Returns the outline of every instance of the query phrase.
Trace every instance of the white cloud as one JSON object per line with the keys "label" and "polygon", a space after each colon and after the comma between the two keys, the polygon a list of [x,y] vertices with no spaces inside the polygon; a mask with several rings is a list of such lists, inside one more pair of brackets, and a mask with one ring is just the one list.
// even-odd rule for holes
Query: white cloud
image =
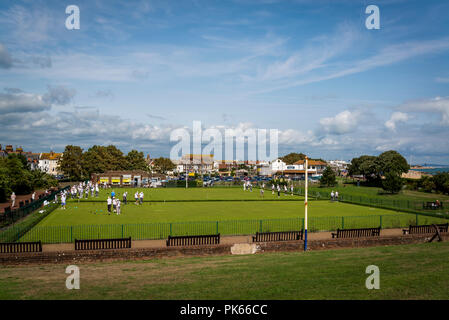
{"label": "white cloud", "polygon": [[400,110],[409,112],[432,113],[438,113],[441,117],[440,124],[444,126],[449,126],[449,97],[435,97],[435,98],[424,100],[419,100],[407,102],[399,106]]}
{"label": "white cloud", "polygon": [[339,135],[348,133],[354,131],[357,127],[361,114],[359,111],[352,111],[346,110],[339,113],[333,117],[328,117],[320,119],[321,129],[326,133]]}
{"label": "white cloud", "polygon": [[41,95],[22,92],[12,92],[9,90],[5,93],[0,93],[0,114],[17,113],[34,112],[38,112],[50,109],[50,104],[46,103]]}
{"label": "white cloud", "polygon": [[401,112],[394,112],[391,116],[389,120],[385,122],[385,126],[389,129],[393,131],[397,130],[396,129],[396,123],[401,122],[405,122],[409,120],[409,115],[405,113]]}

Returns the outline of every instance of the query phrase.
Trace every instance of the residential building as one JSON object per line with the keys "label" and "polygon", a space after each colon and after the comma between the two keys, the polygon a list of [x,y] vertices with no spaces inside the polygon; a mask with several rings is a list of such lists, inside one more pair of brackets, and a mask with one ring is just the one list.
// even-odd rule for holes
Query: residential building
{"label": "residential building", "polygon": [[56,153],[52,151],[49,153],[40,153],[38,168],[42,171],[49,174],[54,175],[60,175],[63,173],[62,172],[58,170],[58,163],[59,159],[61,159],[63,155],[63,153]]}

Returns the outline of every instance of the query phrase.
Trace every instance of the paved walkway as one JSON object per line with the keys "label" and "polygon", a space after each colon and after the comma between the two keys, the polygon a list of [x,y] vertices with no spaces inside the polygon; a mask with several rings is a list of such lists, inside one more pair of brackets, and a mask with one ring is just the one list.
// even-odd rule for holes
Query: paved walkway
{"label": "paved walkway", "polygon": [[[166,247],[166,240],[132,240],[132,248],[162,248]],[[220,240],[221,245],[222,244],[251,243],[252,243],[252,234],[247,236],[222,236]],[[43,251],[45,252],[66,251],[70,251],[74,250],[74,243],[65,243],[61,244],[43,244]],[[327,240],[332,238],[331,232],[317,232],[313,233],[308,233],[308,240]],[[396,236],[402,236],[402,229],[383,229],[381,232],[381,237]]]}
{"label": "paved walkway", "polygon": [[[25,200],[29,200],[30,204],[31,202],[32,193],[29,194],[25,195],[16,195],[16,199],[14,208],[11,209],[15,209],[19,208],[19,205],[22,200],[25,204]],[[0,213],[3,213],[5,208],[9,207],[12,205],[12,201],[10,199],[8,202],[0,203]],[[35,200],[37,200],[39,199],[39,195],[45,194],[45,190],[36,190],[36,196]]]}

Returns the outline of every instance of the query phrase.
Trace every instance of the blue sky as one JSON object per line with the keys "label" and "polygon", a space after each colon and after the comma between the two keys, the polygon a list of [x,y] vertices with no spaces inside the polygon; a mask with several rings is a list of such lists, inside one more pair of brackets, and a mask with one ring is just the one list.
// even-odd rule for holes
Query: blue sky
{"label": "blue sky", "polygon": [[[308,1],[304,0],[290,1],[78,1],[65,3],[60,1],[1,1],[0,11],[0,143],[19,145],[36,152],[51,149],[61,152],[66,144],[74,144],[87,148],[94,144],[115,144],[125,151],[136,148],[154,156],[168,156],[170,151],[170,132],[179,127],[192,128],[192,121],[201,121],[205,128],[234,129],[237,135],[248,128],[279,129],[279,153],[302,152],[314,157],[347,160],[363,154],[376,154],[392,149],[399,151],[412,163],[449,163],[449,1]],[[380,30],[369,30],[365,28],[366,8],[370,3],[380,8]],[[80,8],[80,30],[67,30],[65,7],[73,3]]]}

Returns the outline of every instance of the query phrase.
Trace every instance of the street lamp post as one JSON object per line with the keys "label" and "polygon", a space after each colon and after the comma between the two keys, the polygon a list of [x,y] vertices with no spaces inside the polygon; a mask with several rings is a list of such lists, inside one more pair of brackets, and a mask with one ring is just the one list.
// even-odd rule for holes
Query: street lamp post
{"label": "street lamp post", "polygon": [[307,251],[307,239],[308,219],[308,158],[306,155],[305,160],[305,212],[304,237],[305,241],[304,242],[304,251]]}

